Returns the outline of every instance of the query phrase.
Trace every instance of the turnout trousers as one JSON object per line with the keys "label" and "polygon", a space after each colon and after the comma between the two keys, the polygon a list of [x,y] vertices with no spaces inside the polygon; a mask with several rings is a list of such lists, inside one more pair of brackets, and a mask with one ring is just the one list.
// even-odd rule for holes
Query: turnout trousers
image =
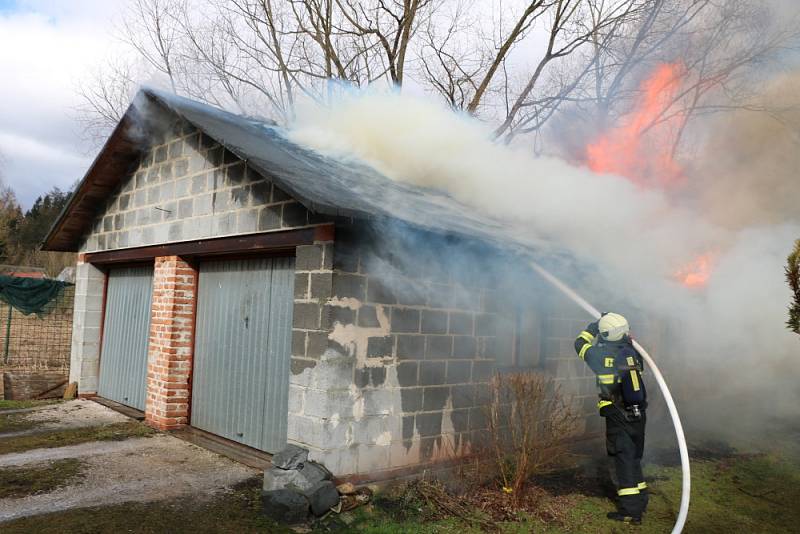
{"label": "turnout trousers", "polygon": [[641,463],[644,447],[646,419],[644,412],[639,420],[628,421],[621,409],[612,405],[603,409],[606,421],[606,439],[607,453],[613,460],[617,481],[618,506],[619,512],[631,517],[640,517],[648,505],[648,493],[642,470]]}

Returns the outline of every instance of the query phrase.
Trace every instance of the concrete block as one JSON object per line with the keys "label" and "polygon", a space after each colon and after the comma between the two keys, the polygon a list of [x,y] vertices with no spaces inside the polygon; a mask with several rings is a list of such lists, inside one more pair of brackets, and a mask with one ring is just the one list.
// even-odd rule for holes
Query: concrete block
{"label": "concrete block", "polygon": [[394,391],[381,388],[379,389],[368,389],[363,391],[364,404],[363,411],[363,416],[384,415],[388,415],[400,411],[400,406],[395,406],[395,402],[399,401]]}
{"label": "concrete block", "polygon": [[306,357],[317,359],[321,358],[328,346],[328,337],[327,332],[321,331],[310,331],[307,335]]}
{"label": "concrete block", "polygon": [[367,347],[367,357],[391,357],[393,354],[393,348],[394,340],[393,336],[383,336],[379,337],[369,337]]}
{"label": "concrete block", "polygon": [[325,273],[315,273],[311,274],[311,299],[329,299],[332,295],[332,282],[333,274],[329,272]]}
{"label": "concrete block", "polygon": [[418,361],[402,361],[397,364],[396,369],[398,382],[401,387],[417,386],[418,382]]}
{"label": "concrete block", "polygon": [[[213,211],[213,194],[209,193],[205,194],[200,194],[194,197],[193,200],[192,212],[190,216],[202,216],[211,214]],[[180,208],[183,204],[184,200],[179,201],[179,214],[180,212]]]}
{"label": "concrete block", "polygon": [[388,421],[388,417],[384,415],[366,417],[358,421],[352,423],[352,438],[354,443],[361,444],[373,444],[389,431]]}
{"label": "concrete block", "polygon": [[429,359],[450,358],[452,354],[452,336],[428,335],[430,336],[426,336],[426,347],[425,358]]}
{"label": "concrete block", "polygon": [[250,186],[238,186],[233,188],[230,192],[230,203],[232,209],[241,209],[249,206],[250,192]]}
{"label": "concrete block", "polygon": [[453,349],[452,356],[455,358],[474,358],[477,353],[477,344],[476,339],[470,335],[466,336],[454,336],[453,341]]}
{"label": "concrete block", "polygon": [[415,416],[415,430],[423,437],[427,437],[439,435],[441,434],[442,420],[442,412],[433,412],[429,413],[420,413]]}
{"label": "concrete block", "polygon": [[259,212],[257,225],[259,231],[265,231],[280,228],[282,215],[282,205],[275,206],[268,206],[261,208]]}
{"label": "concrete block", "polygon": [[321,308],[319,304],[314,302],[308,303],[295,302],[293,312],[293,328],[312,329],[318,329],[320,325]]}
{"label": "concrete block", "polygon": [[259,209],[246,209],[248,210],[243,210],[238,213],[237,226],[237,233],[249,233],[256,232],[258,228],[258,223]]}
{"label": "concrete block", "polygon": [[424,386],[435,385],[444,385],[446,377],[446,362],[440,362],[422,361],[420,362],[419,377],[419,384]]}
{"label": "concrete block", "polygon": [[425,336],[407,335],[397,335],[397,358],[400,360],[420,360],[424,358],[425,354]]}
{"label": "concrete block", "polygon": [[423,310],[421,320],[421,329],[422,333],[433,334],[443,334],[447,333],[448,325],[448,316],[447,312],[431,310]]}
{"label": "concrete block", "polygon": [[437,386],[435,387],[427,387],[423,388],[423,411],[436,411],[443,410],[447,400],[450,395],[450,387]]}
{"label": "concrete block", "polygon": [[288,392],[288,412],[291,414],[301,414],[303,411],[305,395],[305,389],[290,384]]}
{"label": "concrete block", "polygon": [[419,310],[406,308],[395,308],[392,310],[391,325],[392,332],[403,333],[416,333],[420,331],[420,314]]}
{"label": "concrete block", "polygon": [[376,278],[369,278],[366,296],[366,300],[371,303],[386,304],[397,304],[397,298],[389,287]]}
{"label": "concrete block", "polygon": [[455,360],[447,362],[447,367],[446,380],[447,384],[465,384],[471,382],[471,375],[472,361],[466,360]]}
{"label": "concrete block", "polygon": [[403,413],[413,413],[422,410],[422,404],[424,388],[414,387],[410,388],[403,388],[400,390],[401,398],[401,408]]}
{"label": "concrete block", "polygon": [[[352,274],[345,274],[336,272],[333,277],[333,295],[343,298],[354,298],[363,301],[366,297],[366,277]],[[320,265],[322,260],[321,249],[320,247]]]}
{"label": "concrete block", "polygon": [[294,227],[305,226],[307,223],[308,212],[304,206],[296,202],[290,202],[292,203],[285,204],[283,210],[282,227]]}
{"label": "concrete block", "polygon": [[343,417],[350,417],[353,413],[353,401],[348,391],[323,391],[314,389],[310,389],[306,392],[305,411],[306,416],[328,419],[334,416]]}
{"label": "concrete block", "polygon": [[378,445],[358,445],[358,472],[363,473],[368,473],[372,471],[376,471],[389,468],[390,467],[389,460],[389,447],[388,444],[384,446]]}
{"label": "concrete block", "polygon": [[356,311],[350,308],[343,306],[329,305],[325,305],[325,309],[324,312],[328,318],[331,326],[333,326],[336,322],[344,325],[356,323]]}
{"label": "concrete block", "polygon": [[472,335],[474,322],[473,319],[473,315],[469,313],[457,312],[450,312],[449,323],[449,331],[451,334],[464,335]]}
{"label": "concrete block", "polygon": [[321,390],[344,390],[349,388],[352,384],[354,367],[356,362],[354,357],[336,353],[336,357],[330,357],[332,351],[328,350],[323,354],[323,358],[320,364],[315,368],[314,377],[312,384],[314,388]]}

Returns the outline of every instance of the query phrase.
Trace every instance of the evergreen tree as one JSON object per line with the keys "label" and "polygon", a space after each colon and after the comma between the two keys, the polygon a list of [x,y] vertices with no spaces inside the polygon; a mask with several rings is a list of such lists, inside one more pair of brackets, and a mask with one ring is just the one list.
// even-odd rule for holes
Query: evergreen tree
{"label": "evergreen tree", "polygon": [[800,239],[795,242],[794,250],[788,257],[787,266],[785,270],[786,274],[786,278],[793,294],[793,300],[789,308],[789,319],[787,323],[788,328],[794,332],[800,334]]}

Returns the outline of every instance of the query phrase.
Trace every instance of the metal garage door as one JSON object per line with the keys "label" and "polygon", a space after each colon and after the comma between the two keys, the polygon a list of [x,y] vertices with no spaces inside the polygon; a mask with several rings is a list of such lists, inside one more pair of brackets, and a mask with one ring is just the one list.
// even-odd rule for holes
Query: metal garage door
{"label": "metal garage door", "polygon": [[147,364],[152,288],[153,265],[111,269],[108,275],[98,391],[98,395],[144,411],[145,405]]}
{"label": "metal garage door", "polygon": [[200,266],[192,391],[191,424],[196,427],[261,450],[276,452],[286,444],[286,433],[294,275],[294,258],[258,258],[252,259],[206,262]]}

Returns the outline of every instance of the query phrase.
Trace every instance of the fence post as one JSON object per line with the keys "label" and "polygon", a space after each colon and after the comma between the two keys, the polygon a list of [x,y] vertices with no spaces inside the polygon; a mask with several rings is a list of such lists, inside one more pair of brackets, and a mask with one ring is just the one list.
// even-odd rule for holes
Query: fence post
{"label": "fence post", "polygon": [[9,360],[9,352],[10,338],[12,315],[12,311],[13,309],[10,303],[9,305],[8,312],[8,316],[6,328],[6,332],[4,352],[4,363],[7,364]]}

